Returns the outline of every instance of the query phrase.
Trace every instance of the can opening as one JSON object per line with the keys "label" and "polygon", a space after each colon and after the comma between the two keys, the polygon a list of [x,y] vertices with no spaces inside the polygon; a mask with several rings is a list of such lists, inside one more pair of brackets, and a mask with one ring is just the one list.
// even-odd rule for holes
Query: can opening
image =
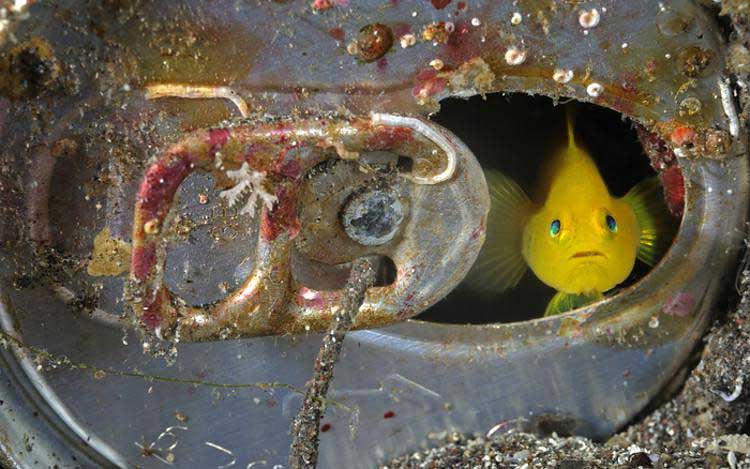
{"label": "can opening", "polygon": [[[540,168],[565,139],[565,108],[547,97],[536,97],[520,94],[498,94],[468,99],[449,99],[442,101],[442,110],[432,118],[459,136],[472,150],[485,170],[497,170],[516,182],[527,193],[532,193],[539,183]],[[633,124],[617,112],[599,106],[574,102],[576,140],[589,151],[612,197],[622,197],[636,184],[656,174],[644,152]],[[445,299],[419,316],[423,320],[445,323],[463,323],[476,324],[512,322],[540,318],[556,291],[538,279],[528,268],[517,286],[500,293],[478,294],[471,289],[472,274]],[[650,271],[650,267],[637,260],[629,276],[606,296],[636,282]],[[486,243],[478,259],[488,255],[489,248]]]}

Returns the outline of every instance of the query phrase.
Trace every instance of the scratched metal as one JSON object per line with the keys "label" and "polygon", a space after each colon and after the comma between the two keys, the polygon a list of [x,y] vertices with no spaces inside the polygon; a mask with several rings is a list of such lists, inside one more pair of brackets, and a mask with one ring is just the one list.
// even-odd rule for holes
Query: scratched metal
{"label": "scratched metal", "polygon": [[[331,8],[315,11],[309,1],[257,2],[228,0],[207,2],[37,2],[24,14],[0,21],[0,50],[6,52],[39,36],[51,44],[60,69],[43,77],[43,89],[0,80],[0,130],[2,201],[3,329],[51,352],[98,366],[175,378],[222,383],[282,382],[301,387],[309,376],[320,337],[313,334],[179,345],[175,366],[142,353],[140,336],[106,324],[122,312],[122,277],[88,278],[80,266],[37,255],[29,242],[51,238],[70,259],[85,259],[103,225],[129,240],[134,194],[148,160],[186,133],[238,116],[233,106],[222,100],[144,99],[147,85],[168,82],[229,86],[246,101],[253,115],[295,116],[337,111],[365,117],[372,111],[426,115],[443,97],[505,90],[567,96],[613,108],[637,120],[679,154],[687,183],[686,214],[675,246],[651,275],[604,303],[561,317],[509,325],[451,326],[409,321],[382,329],[352,333],[337,371],[321,445],[321,467],[366,467],[427,443],[427,433],[447,429],[483,433],[494,427],[554,428],[604,438],[639,412],[671,378],[703,332],[720,292],[731,286],[747,208],[748,186],[745,135],[739,135],[731,97],[726,99],[719,32],[708,13],[687,1],[517,2],[431,2],[331,1]],[[172,445],[176,467],[271,466],[286,463],[289,425],[300,399],[288,390],[229,389],[110,375],[97,378],[63,367],[39,370],[22,349],[3,352],[0,424],[3,450],[16,464],[161,467],[165,464],[140,452],[168,427],[185,426],[159,442],[162,450]],[[216,284],[244,278],[253,233],[222,216],[212,179],[196,175],[185,182],[180,210],[200,225],[187,240],[177,236],[167,259],[167,284],[196,302],[220,299],[225,292]],[[365,25],[382,22],[394,33],[394,45],[382,58],[365,63],[347,50]],[[35,222],[46,214],[24,209],[51,172],[50,226]],[[580,12],[594,7],[600,14],[599,24],[584,29]],[[416,45],[401,48],[401,39],[414,33]],[[51,274],[35,283],[33,275],[38,269]],[[514,12],[521,13],[521,23],[512,24]]]}

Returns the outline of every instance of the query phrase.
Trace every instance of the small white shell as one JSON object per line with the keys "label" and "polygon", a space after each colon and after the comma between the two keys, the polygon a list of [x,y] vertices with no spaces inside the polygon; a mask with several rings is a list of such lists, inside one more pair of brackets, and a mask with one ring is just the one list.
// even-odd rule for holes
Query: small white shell
{"label": "small white shell", "polygon": [[518,12],[514,12],[512,15],[511,20],[511,24],[515,26],[516,25],[520,24],[522,21],[522,15]]}
{"label": "small white shell", "polygon": [[414,34],[408,33],[410,34],[405,34],[399,38],[401,47],[405,49],[409,47],[414,46],[416,43],[416,37]]}
{"label": "small white shell", "polygon": [[593,82],[588,85],[586,89],[588,95],[592,97],[599,97],[602,93],[604,91],[604,87],[600,84],[596,82]]}
{"label": "small white shell", "polygon": [[601,18],[599,11],[595,8],[590,9],[582,11],[579,16],[579,23],[582,27],[587,29],[596,27],[599,23]]}
{"label": "small white shell", "polygon": [[574,71],[567,69],[563,69],[557,68],[553,73],[553,80],[559,83],[564,84],[569,82],[574,76]]}
{"label": "small white shell", "polygon": [[510,65],[519,65],[525,62],[527,56],[526,52],[514,46],[510,46],[507,50],[504,57],[507,64]]}

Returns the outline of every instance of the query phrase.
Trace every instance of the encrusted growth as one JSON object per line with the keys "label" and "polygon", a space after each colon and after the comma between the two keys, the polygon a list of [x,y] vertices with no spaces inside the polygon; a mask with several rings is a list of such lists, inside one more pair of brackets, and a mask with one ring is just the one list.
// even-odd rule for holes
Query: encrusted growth
{"label": "encrusted growth", "polygon": [[246,200],[239,213],[254,217],[258,200],[270,211],[278,199],[266,189],[266,173],[258,171],[252,170],[247,162],[243,162],[242,166],[236,170],[228,170],[226,173],[229,178],[236,182],[234,186],[221,192],[220,197],[225,198],[231,208],[237,206],[244,199]]}

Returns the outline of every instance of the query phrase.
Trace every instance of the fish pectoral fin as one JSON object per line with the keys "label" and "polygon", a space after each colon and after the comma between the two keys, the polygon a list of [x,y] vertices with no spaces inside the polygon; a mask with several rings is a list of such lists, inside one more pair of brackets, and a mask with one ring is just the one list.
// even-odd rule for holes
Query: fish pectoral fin
{"label": "fish pectoral fin", "polygon": [[560,314],[582,307],[597,301],[603,298],[603,294],[600,292],[593,292],[585,294],[570,294],[558,291],[550,301],[545,311],[544,317],[554,316]]}
{"label": "fish pectoral fin", "polygon": [[481,294],[497,294],[516,286],[528,268],[522,254],[522,244],[523,228],[531,210],[532,204],[522,189],[512,180],[498,171],[487,170],[485,174],[490,194],[491,206],[486,225],[486,240],[477,260],[463,283],[468,289]]}
{"label": "fish pectoral fin", "polygon": [[669,212],[665,203],[662,187],[656,175],[642,181],[631,189],[623,198],[633,209],[640,228],[640,237],[637,258],[650,266],[655,265],[671,245],[677,226],[677,221]]}

